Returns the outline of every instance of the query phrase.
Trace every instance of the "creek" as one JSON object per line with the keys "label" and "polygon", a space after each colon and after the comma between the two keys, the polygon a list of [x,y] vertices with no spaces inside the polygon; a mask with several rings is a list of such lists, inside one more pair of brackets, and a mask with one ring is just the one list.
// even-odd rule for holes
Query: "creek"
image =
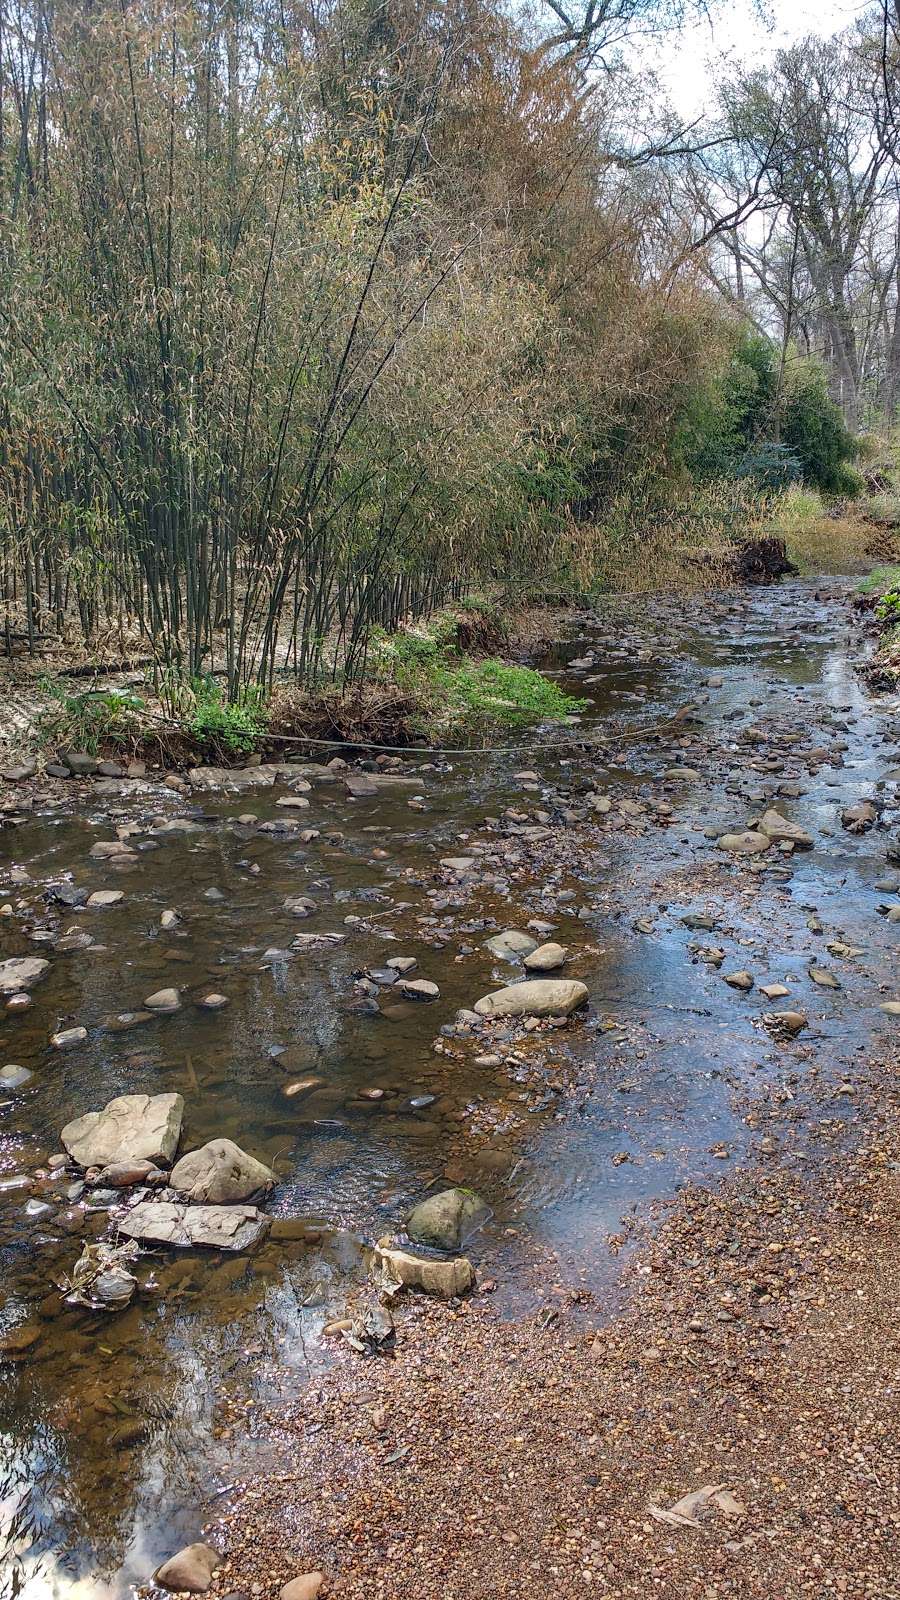
{"label": "creek", "polygon": [[[119,1600],[200,1529],[233,1478],[267,1470],[265,1412],[336,1357],[319,1334],[363,1278],[366,1244],[399,1227],[412,1204],[438,1180],[472,1184],[495,1213],[470,1250],[511,1316],[533,1314],[544,1293],[535,1251],[552,1274],[614,1303],[616,1268],[608,1237],[686,1182],[715,1182],[725,1163],[751,1158],[759,1127],[747,1104],[787,1092],[797,1102],[797,1160],[814,1161],[816,1119],[854,1114],[844,1076],[871,1051],[892,1046],[900,1020],[878,1009],[899,991],[888,844],[896,837],[900,748],[891,701],[869,699],[857,683],[844,584],[799,581],[740,593],[609,606],[572,619],[540,665],[591,703],[580,727],[651,725],[691,702],[697,720],[654,738],[579,750],[551,729],[522,753],[404,760],[406,783],[353,799],[340,780],[315,781],[289,831],[259,832],[260,824],[285,819],[286,786],[180,796],[154,781],[100,788],[89,781],[45,784],[0,833],[0,957],[46,954],[52,965],[25,1012],[0,1014],[1,1058],[34,1074],[0,1105],[0,1333],[34,1332],[19,1358],[0,1364],[0,1594],[31,1600]],[[264,1206],[276,1225],[253,1255],[158,1251],[140,1263],[141,1290],[127,1309],[107,1315],[67,1305],[57,1287],[89,1239],[109,1230],[109,1204],[47,1172],[64,1123],[122,1093],[173,1091],[186,1098],[182,1151],[224,1134],[276,1169],[278,1184]],[[548,922],[591,1000],[564,1028],[456,1030],[457,1011],[522,973],[483,948],[492,932]],[[814,849],[767,855],[757,868],[716,848],[716,837],[775,803],[814,837]],[[373,1000],[358,980],[393,955],[412,956],[441,996],[423,1005],[382,986]],[[761,1019],[774,1009],[758,985],[780,981],[809,1023],[795,1044],[778,1043]],[[182,990],[182,1009],[131,1028],[115,1021],[165,985]],[[91,845],[137,823],[137,860],[123,868],[89,857]],[[46,896],[57,884],[125,892],[107,909],[63,908]],[[841,810],[868,795],[883,805],[879,825],[857,837],[841,826]],[[85,1026],[88,1039],[63,1053],[48,1044],[58,1028]],[[338,932],[334,947],[291,951],[295,935]],[[92,935],[88,947],[57,953],[56,941],[72,928]],[[228,997],[223,1011],[205,1011],[190,1001],[210,989]],[[283,904],[302,893],[318,908],[300,921]],[[194,820],[195,832],[158,832],[159,818]],[[741,994],[722,978],[748,968],[755,987]],[[610,796],[608,812],[585,809],[588,793]],[[811,966],[835,975],[834,990],[809,977]],[[284,1093],[307,1076],[322,1081],[310,1092]],[[726,950],[718,967],[700,953],[712,944]],[[170,907],[182,920],[164,933],[159,918]],[[700,933],[682,920],[700,915],[714,926]],[[531,841],[516,813],[545,835]],[[441,865],[471,855],[471,871]]]}

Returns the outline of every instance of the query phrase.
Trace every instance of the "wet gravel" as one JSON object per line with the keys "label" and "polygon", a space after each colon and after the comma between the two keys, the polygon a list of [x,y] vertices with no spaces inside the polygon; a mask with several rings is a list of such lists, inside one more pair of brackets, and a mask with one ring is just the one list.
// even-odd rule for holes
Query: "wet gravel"
{"label": "wet gravel", "polygon": [[[278,1466],[269,1478],[239,1485],[227,1514],[208,1534],[229,1555],[215,1582],[215,1594],[238,1589],[268,1600],[298,1571],[325,1570],[328,1594],[354,1599],[415,1595],[420,1600],[467,1600],[534,1595],[635,1597],[806,1596],[894,1597],[900,1533],[900,1445],[897,1438],[900,1277],[896,1240],[900,1195],[896,1058],[869,1067],[854,1120],[822,1125],[814,1165],[784,1149],[733,1172],[717,1188],[691,1188],[644,1225],[626,1265],[626,1302],[606,1319],[589,1293],[555,1279],[551,1262],[540,1263],[544,1308],[536,1317],[510,1321],[498,1314],[490,1287],[454,1309],[410,1300],[399,1314],[395,1360],[362,1360],[346,1350],[331,1373],[287,1413],[256,1419],[278,1442]],[[692,1525],[674,1526],[653,1516],[702,1486],[725,1488],[728,1514],[713,1503]],[[766,1148],[779,1142],[772,1118]]]}

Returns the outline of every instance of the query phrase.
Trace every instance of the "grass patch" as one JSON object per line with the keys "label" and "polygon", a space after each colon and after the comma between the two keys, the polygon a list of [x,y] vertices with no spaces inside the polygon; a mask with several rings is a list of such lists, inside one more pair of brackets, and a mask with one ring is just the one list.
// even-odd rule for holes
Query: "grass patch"
{"label": "grass patch", "polygon": [[540,721],[559,721],[584,710],[588,702],[565,694],[554,681],[526,666],[508,664],[494,657],[474,661],[458,648],[459,631],[442,617],[424,629],[375,639],[375,672],[421,702],[420,728],[432,728],[435,717],[443,724],[475,725],[489,723],[518,726]]}
{"label": "grass patch", "polygon": [[864,594],[881,594],[900,585],[900,565],[884,565],[876,568],[857,584],[857,592]]}
{"label": "grass patch", "polygon": [[653,480],[632,485],[615,502],[598,529],[591,530],[594,546],[590,592],[643,594],[670,591],[692,593],[735,583],[735,559],[741,546],[772,534],[771,514],[776,495],[760,491],[750,480],[720,479],[702,482],[664,483]]}
{"label": "grass patch", "polygon": [[784,539],[788,556],[804,575],[841,575],[858,571],[867,564],[872,528],[863,501],[845,505],[827,503],[819,492],[793,484],[779,496],[771,511],[771,531]]}

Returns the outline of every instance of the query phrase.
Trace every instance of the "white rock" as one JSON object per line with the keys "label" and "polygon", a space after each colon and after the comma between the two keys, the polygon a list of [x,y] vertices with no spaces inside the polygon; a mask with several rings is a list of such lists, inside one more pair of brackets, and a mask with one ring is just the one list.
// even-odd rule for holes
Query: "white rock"
{"label": "white rock", "polygon": [[491,1018],[567,1015],[586,1002],[588,995],[587,987],[577,980],[557,979],[536,979],[506,987],[480,999],[473,1008],[479,1016]]}
{"label": "white rock", "polygon": [[110,907],[119,903],[124,899],[124,892],[120,890],[100,890],[92,893],[87,899],[86,907],[98,909]]}
{"label": "white rock", "polygon": [[14,994],[31,988],[44,977],[50,965],[48,960],[35,957],[19,957],[0,961],[0,994]]}
{"label": "white rock", "polygon": [[493,955],[503,960],[515,961],[532,952],[538,947],[538,942],[529,935],[516,930],[508,930],[491,937],[485,941],[485,948]]}
{"label": "white rock", "polygon": [[120,840],[113,841],[98,841],[92,847],[89,854],[93,859],[108,860],[120,858],[133,860],[137,859],[135,853],[124,843]]}
{"label": "white rock", "polygon": [[119,1221],[119,1230],[127,1236],[150,1243],[166,1244],[182,1248],[206,1247],[234,1251],[252,1248],[263,1238],[269,1227],[269,1219],[255,1207],[247,1205],[196,1205],[159,1201],[141,1201]]}
{"label": "white rock", "polygon": [[211,992],[204,995],[197,1000],[198,1006],[203,1009],[213,1011],[217,1011],[225,1008],[229,1003],[228,997],[216,992]]}
{"label": "white rock", "polygon": [[458,1257],[445,1261],[418,1256],[414,1252],[394,1247],[391,1238],[380,1240],[374,1253],[373,1270],[383,1275],[390,1281],[408,1288],[418,1288],[426,1293],[446,1298],[465,1293],[475,1283],[475,1271],[467,1257]]}
{"label": "white rock", "polygon": [[774,841],[764,833],[753,830],[746,830],[742,832],[724,835],[718,839],[718,847],[733,855],[755,855],[763,853],[771,848]]}
{"label": "white rock", "polygon": [[440,991],[438,985],[428,980],[420,979],[407,979],[401,978],[397,988],[408,998],[419,1001],[432,1001],[440,998]]}
{"label": "white rock", "polygon": [[86,1027],[76,1026],[53,1034],[50,1041],[51,1045],[58,1050],[66,1050],[86,1041],[88,1036]]}
{"label": "white rock", "polygon": [[195,1543],[186,1547],[160,1566],[154,1576],[155,1582],[162,1587],[174,1592],[205,1593],[211,1585],[212,1575],[221,1564],[222,1558],[214,1549],[203,1543]]}
{"label": "white rock", "polygon": [[155,992],[144,1000],[144,1007],[149,1011],[164,1014],[173,1013],[180,1009],[181,1001],[177,989],[169,987]]}
{"label": "white rock", "polygon": [[567,957],[567,948],[551,941],[541,946],[524,957],[524,964],[526,970],[538,972],[556,970],[564,965]]}
{"label": "white rock", "polygon": [[146,1160],[168,1163],[174,1155],[180,1135],[184,1106],[183,1097],[176,1092],[155,1095],[135,1094],[115,1098],[100,1112],[89,1112],[69,1122],[61,1131],[62,1144],[81,1167],[104,1166],[128,1160]]}
{"label": "white rock", "polygon": [[775,843],[790,843],[801,849],[813,848],[814,841],[811,835],[799,825],[785,818],[776,809],[768,809],[759,825],[759,831]]}
{"label": "white rock", "polygon": [[311,1572],[300,1575],[286,1583],[281,1589],[279,1600],[315,1600],[319,1593],[324,1582],[324,1574],[320,1572]]}

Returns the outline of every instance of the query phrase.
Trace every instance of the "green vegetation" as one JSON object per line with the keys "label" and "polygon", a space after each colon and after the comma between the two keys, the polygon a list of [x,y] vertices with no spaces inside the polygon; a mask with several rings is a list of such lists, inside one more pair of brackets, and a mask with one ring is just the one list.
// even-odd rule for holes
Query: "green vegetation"
{"label": "green vegetation", "polygon": [[900,565],[892,564],[876,568],[858,587],[858,592],[870,600],[879,637],[878,646],[865,669],[869,681],[878,689],[894,689],[900,680]]}
{"label": "green vegetation", "polygon": [[[617,0],[565,21],[558,6],[427,0],[326,0],[313,19],[263,0],[244,5],[64,0],[0,0],[0,337],[0,571],[7,652],[42,653],[48,637],[96,657],[150,655],[171,700],[183,690],[199,736],[238,754],[264,725],[263,701],[286,674],[308,691],[359,686],[372,660],[371,641],[480,593],[539,584],[544,593],[709,583],[728,570],[732,544],[777,526],[780,494],[805,550],[831,536],[832,501],[857,495],[866,465],[857,434],[895,419],[900,398],[900,344],[893,328],[900,260],[891,85],[872,23],[780,53],[761,71],[730,77],[683,148],[670,145],[675,119],[625,42],[673,27],[700,6]],[[481,679],[444,685],[452,702],[503,699]],[[489,655],[477,606],[457,642]],[[824,497],[818,517],[800,492]]]}
{"label": "green vegetation", "polygon": [[221,685],[210,675],[193,680],[189,693],[181,697],[179,710],[187,731],[205,751],[214,755],[238,756],[249,754],[256,748],[268,725],[268,713],[263,690],[257,686],[247,686],[230,700],[226,699]]}
{"label": "green vegetation", "polygon": [[859,492],[862,483],[851,467],[859,452],[858,442],[845,426],[839,407],[828,397],[826,374],[820,362],[790,349],[782,371],[778,350],[771,340],[746,330],[740,337],[726,366],[692,397],[681,426],[679,442],[681,457],[688,469],[702,478],[731,477],[750,479],[764,489],[781,489],[798,482],[827,494],[851,496]]}
{"label": "green vegetation", "polygon": [[858,592],[865,594],[884,594],[900,585],[900,565],[878,566],[856,585]]}
{"label": "green vegetation", "polygon": [[246,755],[255,750],[269,723],[266,694],[258,685],[243,686],[228,700],[222,684],[208,673],[184,685],[176,675],[170,675],[162,681],[162,701],[170,717],[177,721],[208,756],[219,757]]}
{"label": "green vegetation", "polygon": [[876,618],[883,627],[893,629],[900,625],[900,578],[893,585],[882,593],[876,605],[875,612]]}
{"label": "green vegetation", "polygon": [[560,721],[585,709],[587,702],[564,694],[557,684],[537,671],[521,665],[508,665],[491,657],[476,662],[465,658],[454,643],[456,631],[453,619],[443,617],[429,630],[381,638],[376,645],[376,672],[408,692],[422,703],[427,724],[432,727],[435,716],[446,724],[474,725],[489,722],[514,726],[548,720]]}
{"label": "green vegetation", "polygon": [[37,731],[40,739],[55,748],[75,750],[96,756],[103,748],[129,745],[141,736],[146,700],[129,691],[112,690],[75,692],[58,680],[43,677],[38,685],[46,696],[46,704],[37,722]]}

